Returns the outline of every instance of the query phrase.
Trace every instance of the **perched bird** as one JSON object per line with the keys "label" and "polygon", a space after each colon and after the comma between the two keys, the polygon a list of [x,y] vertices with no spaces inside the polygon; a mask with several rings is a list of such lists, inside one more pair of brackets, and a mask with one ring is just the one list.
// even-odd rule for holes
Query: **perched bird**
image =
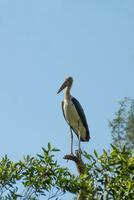
{"label": "perched bird", "polygon": [[73,136],[72,129],[77,136],[79,140],[79,152],[81,152],[80,145],[80,141],[84,142],[89,141],[90,137],[90,134],[87,122],[86,117],[84,113],[83,109],[78,100],[71,95],[70,92],[73,82],[73,78],[71,77],[67,77],[64,82],[61,86],[57,93],[58,95],[63,89],[64,91],[64,99],[62,102],[62,109],[64,117],[66,121],[70,127],[71,137],[71,154],[73,154]]}

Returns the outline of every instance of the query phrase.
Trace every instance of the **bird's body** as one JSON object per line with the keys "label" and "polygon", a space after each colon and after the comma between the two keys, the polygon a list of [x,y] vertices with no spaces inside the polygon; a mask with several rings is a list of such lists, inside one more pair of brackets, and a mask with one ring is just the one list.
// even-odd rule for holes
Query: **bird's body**
{"label": "bird's body", "polygon": [[80,141],[89,141],[90,137],[87,121],[82,107],[77,99],[72,96],[71,97],[70,91],[72,84],[73,80],[72,77],[68,77],[70,78],[67,78],[59,90],[58,93],[62,91],[64,88],[64,99],[62,102],[62,108],[64,117],[68,124],[69,124],[71,132],[71,154],[73,151],[73,146],[72,148],[73,143],[73,139],[72,130],[75,132],[78,137],[79,141],[79,151],[80,149]]}
{"label": "bird's body", "polygon": [[[87,123],[84,112],[79,102],[75,98],[71,96],[70,100],[64,99],[64,101],[62,101],[62,108],[64,117],[67,122],[72,129],[76,134],[78,137],[79,138],[80,136],[80,141],[89,141],[89,132]],[[82,118],[80,114],[84,115],[83,116],[83,118]],[[79,107],[79,112],[78,109],[78,105]]]}

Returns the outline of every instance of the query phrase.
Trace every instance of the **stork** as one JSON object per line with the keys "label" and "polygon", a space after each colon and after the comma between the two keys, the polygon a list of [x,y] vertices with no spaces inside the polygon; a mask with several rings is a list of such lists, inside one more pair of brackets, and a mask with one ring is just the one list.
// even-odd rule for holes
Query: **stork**
{"label": "stork", "polygon": [[80,141],[85,142],[89,141],[90,137],[90,134],[87,122],[86,117],[85,115],[82,107],[78,100],[71,95],[70,92],[73,82],[73,78],[71,77],[67,77],[64,82],[61,86],[57,93],[58,95],[63,89],[64,91],[64,99],[62,102],[62,107],[63,115],[70,128],[71,136],[71,154],[73,154],[73,132],[77,135],[79,142],[79,152],[81,152],[80,145]]}

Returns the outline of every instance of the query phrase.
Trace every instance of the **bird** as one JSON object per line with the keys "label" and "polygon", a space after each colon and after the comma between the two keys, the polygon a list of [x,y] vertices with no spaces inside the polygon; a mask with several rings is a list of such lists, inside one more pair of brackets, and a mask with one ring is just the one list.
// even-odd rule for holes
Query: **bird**
{"label": "bird", "polygon": [[77,135],[79,142],[79,146],[78,151],[81,152],[80,144],[81,140],[83,142],[88,142],[90,138],[90,132],[88,126],[87,120],[83,109],[81,105],[77,99],[71,95],[70,91],[72,87],[73,82],[73,78],[71,77],[67,77],[64,82],[59,89],[57,93],[58,95],[63,89],[64,91],[64,98],[62,102],[62,107],[63,115],[66,121],[70,128],[71,138],[71,153],[73,156],[73,132]]}

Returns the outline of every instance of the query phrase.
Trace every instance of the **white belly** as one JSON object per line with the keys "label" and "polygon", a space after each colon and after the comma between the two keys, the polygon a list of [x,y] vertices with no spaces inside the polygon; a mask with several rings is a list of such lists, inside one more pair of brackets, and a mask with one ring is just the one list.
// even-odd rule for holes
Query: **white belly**
{"label": "white belly", "polygon": [[69,101],[64,101],[64,111],[65,117],[68,122],[78,135],[80,135],[82,138],[86,138],[86,130],[82,123],[80,118],[78,114],[76,109],[71,100]]}

